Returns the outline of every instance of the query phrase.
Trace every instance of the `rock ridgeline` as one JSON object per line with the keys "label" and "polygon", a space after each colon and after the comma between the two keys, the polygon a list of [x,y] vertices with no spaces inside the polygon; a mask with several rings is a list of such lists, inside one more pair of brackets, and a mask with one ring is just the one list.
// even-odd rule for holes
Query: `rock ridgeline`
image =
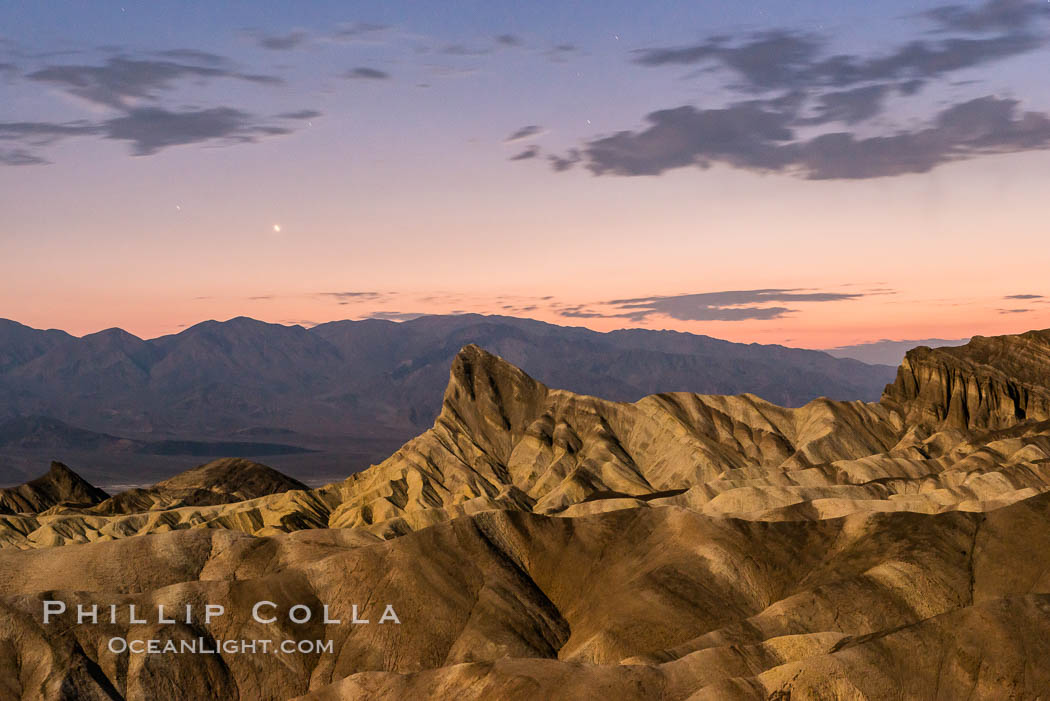
{"label": "rock ridgeline", "polygon": [[[167,697],[175,688],[186,698],[337,701],[366,698],[505,699],[559,698],[676,699],[900,698],[901,689],[914,698],[1039,698],[1050,683],[1050,423],[1045,412],[1049,334],[974,340],[961,349],[915,349],[879,403],[818,401],[790,410],[749,395],[662,394],[623,404],[550,388],[477,346],[466,346],[454,359],[437,422],[384,461],[342,482],[311,490],[262,465],[234,459],[209,463],[157,485],[105,499],[64,467],[5,494],[10,506],[0,522],[0,697],[28,700]],[[113,635],[171,640],[328,639],[333,648],[313,654],[126,655],[107,648]],[[121,608],[114,621],[99,626],[38,623],[43,599]],[[284,614],[304,602],[345,622],[361,613],[376,622],[373,598],[396,606],[400,625],[291,625]],[[132,621],[127,609],[180,611],[203,602],[223,605],[228,614],[215,621],[152,625]],[[261,595],[276,605],[278,621],[262,626],[248,614]]]}
{"label": "rock ridgeline", "polygon": [[240,458],[226,458],[213,461],[179,474],[145,489],[141,488],[128,490],[98,504],[92,511],[107,515],[114,515],[188,507],[210,506],[234,503],[295,490],[307,490],[306,485],[267,466]]}
{"label": "rock ridgeline", "polygon": [[1016,337],[978,338],[962,348],[912,350],[879,404],[819,399],[795,409],[780,407],[752,395],[723,396],[668,392],[626,404],[549,388],[514,366],[472,344],[464,347],[454,359],[436,423],[381,463],[337,483],[313,490],[253,462],[219,461],[146,489],[123,493],[80,513],[69,509],[44,516],[28,513],[0,535],[0,544],[32,547],[145,534],[158,526],[234,528],[261,535],[315,527],[351,528],[371,537],[390,538],[458,517],[485,511],[512,510],[567,517],[623,508],[678,506],[711,515],[766,521],[830,518],[858,512],[909,511],[932,514],[951,510],[984,511],[1050,490],[1050,424],[1045,426],[1049,333],[1035,332]]}
{"label": "rock ridgeline", "polygon": [[974,430],[990,430],[1007,428],[1026,421],[1050,420],[1050,329],[1011,336],[975,337],[966,346],[939,348],[919,347],[908,352],[894,383],[888,386],[882,402],[899,410],[908,424],[939,428],[954,428]]}
{"label": "rock ridgeline", "polygon": [[52,462],[49,473],[17,487],[0,489],[0,513],[39,513],[57,506],[64,506],[72,508],[83,508],[95,506],[110,497],[107,493],[95,487],[60,462]]}

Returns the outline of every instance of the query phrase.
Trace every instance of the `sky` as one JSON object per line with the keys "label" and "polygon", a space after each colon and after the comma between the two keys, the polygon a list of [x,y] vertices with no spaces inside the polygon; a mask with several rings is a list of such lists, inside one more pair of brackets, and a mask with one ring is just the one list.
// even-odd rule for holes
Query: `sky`
{"label": "sky", "polygon": [[740,341],[823,348],[887,339],[958,338],[1050,327],[1049,257],[1044,201],[1050,162],[1050,95],[1044,72],[1050,53],[1050,3],[1025,0],[948,4],[941,2],[559,2],[173,2],[14,2],[0,4],[0,317],[80,335],[116,326],[146,338],[174,332],[200,321],[244,315],[277,323],[309,325],[342,318],[404,319],[435,312],[504,314],[602,330],[636,327],[687,331]]}

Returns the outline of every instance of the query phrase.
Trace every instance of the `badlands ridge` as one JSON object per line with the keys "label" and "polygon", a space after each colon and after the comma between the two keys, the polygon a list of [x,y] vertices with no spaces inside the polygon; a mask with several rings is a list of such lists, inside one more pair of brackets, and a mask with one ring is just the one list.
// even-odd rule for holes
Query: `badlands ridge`
{"label": "badlands ridge", "polygon": [[[966,347],[912,350],[878,403],[817,400],[791,410],[751,396],[660,394],[623,404],[549,388],[499,358],[469,345],[455,357],[437,422],[377,466],[314,490],[261,465],[236,459],[213,462],[156,485],[110,497],[56,463],[45,477],[0,493],[0,698],[124,699],[180,697],[194,699],[522,698],[729,699],[848,698],[1038,698],[1050,691],[1050,426],[1050,331],[972,340]],[[333,650],[310,654],[181,656],[115,654],[106,643],[113,637],[331,639]],[[134,624],[126,614],[104,625],[41,624],[42,601],[102,606],[223,604],[227,614],[213,623]],[[298,603],[328,607],[346,622],[353,606],[394,604],[401,625],[261,624],[250,617],[251,604],[265,598],[284,610]]]}

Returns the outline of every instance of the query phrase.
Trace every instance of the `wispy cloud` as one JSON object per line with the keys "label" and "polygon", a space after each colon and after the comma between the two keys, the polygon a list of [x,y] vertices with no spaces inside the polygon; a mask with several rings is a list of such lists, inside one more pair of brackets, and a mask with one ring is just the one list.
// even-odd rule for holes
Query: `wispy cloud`
{"label": "wispy cloud", "polygon": [[340,305],[346,305],[356,301],[372,301],[381,299],[389,296],[385,293],[370,291],[343,291],[341,292],[321,292],[316,295],[320,297],[333,299]]}
{"label": "wispy cloud", "polygon": [[505,47],[521,47],[525,42],[518,36],[513,34],[506,33],[496,36],[495,40],[498,45]]}
{"label": "wispy cloud", "polygon": [[408,321],[425,316],[425,313],[416,313],[393,311],[378,311],[370,314],[365,318],[373,319],[395,321]]}
{"label": "wispy cloud", "polygon": [[737,80],[733,87],[752,91],[853,86],[866,82],[909,79],[928,80],[1035,50],[1045,44],[1045,37],[1038,30],[1037,21],[1049,15],[1035,1],[991,0],[973,10],[947,5],[926,14],[942,29],[961,29],[1002,30],[991,36],[958,35],[934,39],[917,39],[905,42],[882,54],[870,56],[829,52],[829,39],[817,34],[786,29],[774,29],[737,38],[717,36],[692,45],[641,49],[634,53],[635,64],[652,67],[707,64],[730,72]]}
{"label": "wispy cloud", "polygon": [[611,300],[589,304],[571,305],[552,303],[551,308],[562,316],[572,318],[623,318],[638,322],[655,315],[665,316],[684,321],[730,321],[779,319],[799,310],[784,304],[822,303],[848,301],[866,297],[868,293],[851,293],[790,289],[751,289]]}
{"label": "wispy cloud", "polygon": [[381,70],[369,67],[356,67],[343,74],[343,78],[352,79],[377,80],[386,80],[391,78],[390,74]]}
{"label": "wispy cloud", "polygon": [[[132,155],[147,156],[173,146],[208,142],[221,145],[253,143],[264,138],[292,133],[289,124],[275,124],[269,119],[226,105],[172,109],[162,106],[161,97],[185,81],[230,79],[267,86],[280,84],[282,80],[274,76],[249,73],[237,69],[231,61],[217,54],[193,49],[156,50],[139,57],[113,56],[97,64],[88,63],[52,65],[33,71],[26,76],[28,80],[49,85],[115,113],[112,117],[95,121],[80,120],[65,122],[29,121],[0,123],[0,141],[16,142],[18,146],[3,151],[0,165],[36,165],[50,162],[35,150],[61,139],[77,137],[93,137],[130,143]],[[276,115],[279,120],[306,120],[321,116],[317,110],[299,110]]]}
{"label": "wispy cloud", "polygon": [[276,76],[246,73],[212,65],[200,65],[166,60],[138,59],[118,56],[108,59],[102,65],[73,64],[49,66],[26,75],[29,80],[50,84],[70,94],[100,105],[121,110],[131,109],[145,101],[157,101],[159,93],[171,89],[177,81],[188,78],[209,79],[226,78],[266,85],[280,85],[283,81]]}
{"label": "wispy cloud", "polygon": [[564,43],[555,45],[544,51],[543,55],[549,60],[556,63],[561,63],[566,61],[580,52],[580,48],[573,44]]}
{"label": "wispy cloud", "polygon": [[316,119],[324,115],[319,110],[306,109],[297,111],[282,113],[275,116],[279,119],[296,120],[309,120]]}
{"label": "wispy cloud", "polygon": [[539,147],[535,146],[530,146],[510,157],[509,160],[514,161],[518,161],[532,159],[536,158],[539,155],[540,151]]}
{"label": "wispy cloud", "polygon": [[449,56],[464,57],[475,57],[487,55],[492,53],[492,49],[487,47],[472,47],[461,44],[450,44],[439,49],[439,53]]}
{"label": "wispy cloud", "polygon": [[572,148],[564,155],[560,155],[552,154],[548,156],[548,160],[552,169],[556,172],[561,172],[566,171],[572,168],[583,159],[582,155],[578,149]]}
{"label": "wispy cloud", "polygon": [[307,42],[310,36],[305,30],[294,30],[284,34],[276,34],[252,33],[258,46],[267,50],[280,51],[286,51],[295,49]]}
{"label": "wispy cloud", "polygon": [[338,40],[347,41],[355,41],[374,40],[377,36],[391,29],[390,25],[361,22],[342,25],[332,33],[332,37]]}
{"label": "wispy cloud", "polygon": [[[63,138],[81,136],[96,136],[110,140],[127,141],[131,146],[131,154],[138,156],[152,155],[168,147],[207,142],[226,144],[251,143],[263,138],[291,133],[290,128],[269,124],[250,114],[231,107],[218,107],[193,110],[171,111],[156,107],[129,110],[120,116],[98,122],[75,122],[62,124],[43,122],[0,123],[0,140],[17,140],[33,146],[42,146]],[[16,159],[3,162],[8,165],[22,165],[48,162],[41,157],[24,150],[15,149]]]}
{"label": "wispy cloud", "polygon": [[967,6],[955,4],[942,6],[926,12],[925,16],[939,24],[942,29],[973,32],[1004,31],[1025,29],[1038,20],[1047,16],[1044,3],[1027,0],[991,0],[977,6]]}
{"label": "wispy cloud", "polygon": [[514,143],[541,135],[546,132],[540,125],[527,125],[516,130],[505,139],[503,143]]}
{"label": "wispy cloud", "polygon": [[0,149],[0,165],[9,166],[44,165],[50,163],[45,158],[20,148],[13,149]]}
{"label": "wispy cloud", "polygon": [[180,61],[187,61],[193,63],[208,64],[217,66],[224,65],[231,65],[229,59],[223,56],[210,52],[203,51],[195,49],[186,49],[173,49],[156,51],[154,55],[169,59],[174,59]]}
{"label": "wispy cloud", "polygon": [[288,128],[260,123],[252,115],[227,106],[196,110],[170,111],[158,108],[150,108],[133,110],[123,116],[103,122],[104,138],[129,141],[134,155],[140,156],[153,154],[167,147],[211,141],[218,141],[226,143],[251,143],[268,136],[284,135],[292,132]]}

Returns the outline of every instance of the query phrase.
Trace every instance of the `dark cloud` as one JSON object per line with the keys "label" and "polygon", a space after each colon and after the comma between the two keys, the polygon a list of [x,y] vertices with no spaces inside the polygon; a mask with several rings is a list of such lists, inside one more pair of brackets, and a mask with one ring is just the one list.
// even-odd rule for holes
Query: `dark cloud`
{"label": "dark cloud", "polygon": [[[151,155],[171,146],[208,142],[219,142],[224,144],[251,143],[265,137],[291,133],[291,129],[267,124],[251,114],[229,107],[172,111],[153,107],[129,110],[118,117],[95,123],[81,121],[65,123],[31,122],[16,122],[0,123],[0,141],[15,141],[24,145],[43,146],[63,138],[83,136],[96,136],[107,139],[130,142],[132,154],[138,156]],[[48,161],[21,148],[6,152],[8,156],[0,161],[4,165],[40,164]],[[304,111],[290,114],[308,114]]]}
{"label": "dark cloud", "polygon": [[882,111],[884,99],[892,88],[887,84],[878,84],[841,91],[826,92],[818,97],[814,116],[806,120],[799,120],[803,123],[823,124],[829,122],[841,122],[852,125],[874,117]]}
{"label": "dark cloud", "polygon": [[1020,314],[1029,313],[1033,311],[1032,309],[1022,308],[1014,308],[1012,309],[1001,309],[997,310],[999,314]]}
{"label": "dark cloud", "polygon": [[782,30],[753,34],[749,39],[736,45],[729,45],[728,37],[716,36],[694,46],[640,49],[636,51],[635,64],[652,67],[671,65],[690,65],[714,61],[737,73],[751,86],[759,88],[773,88],[796,87],[805,81],[801,78],[811,71],[824,43],[817,36]]}
{"label": "dark cloud", "polygon": [[369,67],[357,67],[346,72],[343,77],[349,79],[381,80],[385,80],[391,77],[387,72],[377,69]]}
{"label": "dark cloud", "polygon": [[[100,64],[76,64],[50,65],[26,75],[29,80],[52,85],[70,94],[117,111],[117,116],[102,121],[48,122],[0,122],[0,140],[19,141],[22,145],[39,146],[67,137],[92,136],[130,142],[133,155],[149,155],[173,145],[209,142],[226,144],[254,142],[264,137],[291,133],[287,127],[272,125],[253,115],[232,107],[168,109],[157,104],[163,92],[174,89],[180,81],[200,81],[216,79],[231,79],[266,85],[282,83],[278,77],[241,72],[227,59],[217,54],[193,49],[179,48],[152,52],[144,57],[112,56]],[[45,162],[42,158],[22,148],[12,152],[2,163]],[[312,109],[280,114],[279,119],[310,119],[320,114]],[[120,51],[112,46],[107,51]]]}
{"label": "dark cloud", "polygon": [[552,47],[542,53],[550,61],[558,63],[564,62],[579,52],[579,48],[574,44],[559,44]]}
{"label": "dark cloud", "polygon": [[[930,116],[925,126],[903,128],[872,120],[884,116],[889,96],[913,97],[929,83],[966,70],[1045,47],[1046,35],[1036,25],[1050,10],[1030,0],[989,0],[977,6],[946,5],[921,15],[945,35],[905,41],[880,54],[834,53],[828,37],[781,28],[742,36],[713,36],[690,46],[645,48],[634,52],[634,63],[645,66],[700,66],[703,72],[719,69],[733,76],[725,87],[753,98],[714,108],[689,105],[648,113],[643,128],[594,138],[565,156],[549,156],[551,167],[560,172],[581,163],[595,175],[656,175],[675,168],[719,164],[756,171],[786,173],[812,179],[857,179],[926,172],[942,164],[984,155],[1050,148],[1050,114],[1022,111],[1016,101],[990,95],[956,103]],[[801,127],[825,126],[824,133],[800,132]],[[867,124],[863,132],[840,127]]]}
{"label": "dark cloud", "polygon": [[97,125],[83,121],[64,123],[36,122],[12,122],[0,123],[0,140],[6,140],[19,141],[38,146],[45,145],[66,137],[96,134],[101,133],[101,128]]}
{"label": "dark cloud", "polygon": [[635,63],[646,66],[711,64],[732,71],[742,82],[731,87],[754,91],[827,87],[844,88],[875,81],[912,80],[927,80],[963,69],[976,67],[995,60],[1027,53],[1044,45],[1043,39],[1033,34],[1012,32],[990,37],[954,37],[936,40],[914,40],[899,46],[886,55],[873,57],[845,54],[826,55],[828,41],[816,35],[785,30],[775,30],[752,35],[742,41],[734,42],[725,37],[714,37],[695,45],[683,47],[642,49],[636,52]]}
{"label": "dark cloud", "polygon": [[323,113],[319,111],[310,109],[295,111],[278,114],[276,118],[295,120],[309,120],[321,117]]}
{"label": "dark cloud", "polygon": [[[707,167],[713,162],[721,162],[738,167],[762,170],[781,170],[789,164],[791,159],[784,147],[795,137],[790,128],[791,115],[768,111],[757,105],[749,103],[722,109],[701,110],[688,106],[651,113],[646,118],[650,126],[645,130],[634,132],[624,131],[588,142],[583,149],[583,157],[589,170],[596,175],[656,175],[671,169],[687,166]],[[575,153],[559,161],[551,161],[556,170],[568,168],[578,159]]]}
{"label": "dark cloud", "polygon": [[255,38],[258,45],[262,48],[277,51],[285,51],[297,48],[308,40],[309,36],[307,32],[300,30],[296,30],[282,35],[277,35],[255,34]]}
{"label": "dark cloud", "polygon": [[471,57],[487,55],[493,52],[487,48],[475,48],[460,44],[453,44],[444,47],[438,52],[445,55],[454,56]]}
{"label": "dark cloud", "polygon": [[539,155],[540,151],[539,147],[533,145],[526,148],[515,155],[510,157],[509,160],[516,161],[526,160],[535,158]]}
{"label": "dark cloud", "polygon": [[153,154],[162,149],[172,146],[213,141],[228,143],[247,143],[254,142],[263,137],[290,133],[289,129],[257,123],[252,115],[230,107],[218,107],[206,109],[179,111],[170,111],[158,108],[151,108],[131,110],[123,116],[105,121],[101,124],[104,138],[130,141],[133,155],[141,156]]}
{"label": "dark cloud", "polygon": [[345,305],[354,300],[373,300],[380,299],[386,295],[378,292],[366,291],[346,291],[344,292],[327,292],[317,293],[317,296],[330,298],[336,300],[338,304]]}
{"label": "dark cloud", "polygon": [[518,129],[507,137],[504,141],[504,143],[511,143],[527,139],[539,135],[544,131],[542,127],[537,125],[528,125]]}
{"label": "dark cloud", "polygon": [[457,67],[434,64],[427,64],[427,67],[434,76],[444,78],[455,78],[468,76],[478,74],[478,68]]}
{"label": "dark cloud", "polygon": [[556,172],[562,172],[571,169],[582,160],[582,156],[579,150],[574,148],[569,150],[565,156],[549,155],[548,158],[552,169]]}
{"label": "dark cloud", "polygon": [[12,76],[18,74],[18,68],[15,64],[11,63],[4,62],[0,62],[0,75],[5,75]]}
{"label": "dark cloud", "polygon": [[513,34],[500,34],[495,39],[496,43],[502,46],[509,47],[518,47],[523,45],[521,38]]}
{"label": "dark cloud", "polygon": [[389,29],[389,25],[376,24],[360,22],[342,26],[335,31],[333,35],[336,39],[351,41],[365,39]]}
{"label": "dark cloud", "polygon": [[216,65],[228,65],[229,61],[227,58],[217,54],[193,49],[174,49],[170,50],[156,51],[155,55],[180,61],[186,61],[205,64]]}
{"label": "dark cloud", "polygon": [[1020,152],[1050,148],[1050,116],[1040,113],[1019,111],[1017,101],[987,96],[949,107],[938,114],[930,126],[887,136],[861,138],[849,133],[825,134],[786,150],[794,155],[793,163],[806,177],[817,179],[840,178],[857,179],[927,172],[944,163],[969,159],[982,155]]}
{"label": "dark cloud", "polygon": [[702,110],[689,106],[655,112],[647,116],[648,128],[637,131],[624,131],[585,143],[582,151],[550,159],[555,170],[564,170],[581,160],[594,175],[655,175],[677,168],[691,166],[705,168],[717,163],[760,172],[784,172],[812,179],[860,179],[926,172],[942,164],[988,154],[1017,152],[1050,148],[1050,115],[1019,110],[1017,101],[989,96],[947,107],[927,126],[886,136],[861,137],[849,132],[824,133],[808,140],[799,140],[792,126],[795,114],[790,110],[775,111],[758,101],[740,103],[721,109]]}
{"label": "dark cloud", "polygon": [[393,311],[378,311],[370,314],[365,318],[394,321],[408,321],[422,317],[427,315],[424,313],[412,313]]}
{"label": "dark cloud", "polygon": [[804,303],[846,301],[863,297],[863,293],[842,293],[802,291],[794,289],[760,289],[756,290],[725,291],[693,294],[614,300],[604,303],[617,311],[602,316],[623,317],[638,322],[653,314],[659,314],[686,321],[733,321],[753,319],[764,320],[780,318],[797,310],[782,306],[754,306],[759,304],[780,303]]}
{"label": "dark cloud", "polygon": [[162,60],[145,60],[122,57],[109,58],[103,65],[61,65],[51,66],[28,74],[27,79],[54,85],[71,94],[104,106],[125,110],[134,107],[139,100],[156,100],[158,91],[170,89],[177,80],[188,78],[230,78],[262,84],[278,84],[282,82],[278,77],[242,73],[223,68]]}
{"label": "dark cloud", "polygon": [[1035,300],[1044,299],[1044,295],[1032,294],[1017,294],[1015,295],[1009,295],[1004,297],[1004,299],[1009,300]]}
{"label": "dark cloud", "polygon": [[619,317],[624,315],[616,314],[608,314],[597,312],[582,305],[572,305],[559,308],[556,310],[562,317],[577,318],[607,318],[611,316]]}
{"label": "dark cloud", "polygon": [[1026,28],[1042,17],[1047,17],[1046,3],[1028,0],[990,0],[975,7],[955,4],[938,7],[924,13],[926,17],[932,20],[945,30],[976,32],[1019,30]]}
{"label": "dark cloud", "polygon": [[42,165],[50,163],[45,159],[20,148],[13,149],[0,149],[0,165],[9,166]]}

